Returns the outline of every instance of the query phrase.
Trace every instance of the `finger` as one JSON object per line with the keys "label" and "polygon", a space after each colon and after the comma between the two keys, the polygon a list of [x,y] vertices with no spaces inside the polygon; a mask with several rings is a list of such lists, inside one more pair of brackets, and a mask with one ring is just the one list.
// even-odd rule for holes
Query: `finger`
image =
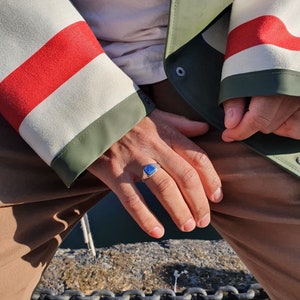
{"label": "finger", "polygon": [[[156,196],[161,202],[165,202],[164,206],[165,206],[174,221],[178,223],[179,219],[179,226],[184,223],[183,220],[187,221],[187,216],[182,218],[183,211],[185,214],[191,212],[192,215],[198,227],[206,227],[210,221],[210,210],[207,197],[201,182],[200,177],[196,169],[192,166],[182,157],[178,153],[174,152],[170,154],[170,149],[167,145],[165,149],[161,148],[159,152],[161,156],[158,156],[159,162],[162,166],[169,176],[164,176],[162,171],[158,172],[148,180],[145,182],[148,184],[153,184],[149,187]],[[182,206],[185,202],[189,209],[189,212]],[[204,168],[209,164],[203,164],[204,172],[208,171]],[[174,198],[178,202],[174,206]],[[219,180],[218,190],[221,185]],[[186,137],[184,141],[189,141]],[[168,208],[168,204],[170,204],[171,208]],[[211,176],[207,174],[208,179]],[[174,210],[174,208],[179,210]]]}
{"label": "finger", "polygon": [[268,120],[264,120],[260,117],[257,118],[257,116],[253,115],[249,110],[244,116],[239,125],[234,128],[230,129],[227,129],[223,131],[222,136],[223,141],[227,142],[238,141],[243,140],[248,138],[257,132],[260,131],[261,128],[265,128],[265,126],[261,124],[270,122]]}
{"label": "finger", "polygon": [[196,223],[188,205],[182,195],[175,181],[167,172],[160,168],[154,175],[144,181],[144,182],[160,202],[166,210],[174,222],[181,231],[186,232],[192,231],[195,227]]}
{"label": "finger", "polygon": [[185,117],[165,112],[159,110],[155,110],[155,112],[151,113],[151,117],[153,117],[152,119],[156,120],[157,123],[163,120],[170,126],[175,128],[184,135],[189,137],[193,137],[205,134],[209,129],[209,125],[208,124],[204,122],[194,121],[190,120]]}
{"label": "finger", "polygon": [[154,214],[150,210],[147,206],[141,194],[133,182],[131,183],[121,183],[117,189],[115,188],[114,190],[117,196],[120,200],[122,204],[127,211],[144,232],[145,231],[148,235],[154,238],[161,238],[164,234],[164,229],[163,225],[159,222]]}
{"label": "finger", "polygon": [[182,138],[172,142],[172,147],[178,155],[184,159],[188,163],[181,167],[180,176],[179,180],[181,181],[182,190],[189,193],[189,198],[194,199],[195,196],[200,198],[198,199],[203,199],[205,194],[213,202],[217,203],[221,201],[223,197],[221,180],[216,171],[212,163],[203,149],[202,149],[196,144],[192,141],[186,138]]}
{"label": "finger", "polygon": [[[296,112],[300,104],[293,97],[277,96],[272,97],[252,97],[249,107],[249,110],[244,116],[240,123],[234,128],[228,128],[223,132],[222,137],[225,142],[229,142],[235,140],[242,140],[247,138],[259,131],[266,134],[273,132],[276,130],[288,119]],[[280,133],[285,134],[284,131]]]}
{"label": "finger", "polygon": [[[133,180],[133,175],[129,173],[124,172],[123,168],[117,163],[117,167],[111,167],[110,162],[102,158],[95,162],[89,169],[90,173],[91,173],[98,178],[112,190],[116,195],[124,207],[140,227],[143,230],[149,235],[154,238],[161,238],[164,234],[164,228],[147,206],[141,194],[137,188]],[[113,172],[107,172],[111,168]]]}
{"label": "finger", "polygon": [[224,120],[224,124],[226,128],[230,129],[235,127],[239,124],[242,119],[245,112],[245,99],[243,98],[235,98],[237,99],[232,99],[228,100],[223,104],[225,116]]}
{"label": "finger", "polygon": [[[197,175],[198,192],[194,195],[201,195],[200,199],[206,198],[204,194],[208,195],[209,199],[215,202],[221,201],[223,196],[222,192],[220,179],[212,164],[203,150],[198,147],[198,146],[185,136],[181,134],[183,130],[189,131],[188,130],[191,123],[200,123],[198,122],[192,122],[185,118],[185,128],[180,127],[181,122],[178,123],[178,118],[174,115],[169,115],[169,124],[177,128],[180,132],[173,131],[170,133],[168,128],[163,133],[160,127],[160,132],[163,137],[168,137],[163,139],[168,146],[166,149],[157,149],[158,153],[162,154],[160,158],[164,163],[163,166],[169,169],[167,171],[174,178],[179,185],[183,193],[189,194],[189,189],[185,189],[185,184],[190,181],[181,178],[196,177],[189,168],[196,169]],[[181,168],[181,173],[173,170],[174,166],[178,165],[178,155],[186,161],[188,167]],[[169,147],[175,149],[175,155],[168,153]],[[189,196],[188,199],[192,199],[190,203],[194,202],[194,196]],[[191,191],[194,193],[195,191],[192,187]],[[177,159],[174,163],[173,159]],[[203,181],[203,185],[202,187],[201,181]],[[205,193],[202,191],[204,187]],[[199,181],[198,175],[201,179]],[[163,116],[166,113],[162,113]]]}
{"label": "finger", "polygon": [[299,140],[300,138],[300,110],[299,110],[296,112],[287,120],[277,129],[273,132],[278,135],[295,139]]}
{"label": "finger", "polygon": [[116,181],[107,180],[106,184],[112,189],[126,210],[131,216],[143,231],[144,231],[149,235],[154,238],[161,238],[164,234],[164,228],[162,224],[158,220],[156,217],[150,210],[146,204],[143,197],[133,182],[126,180],[126,183],[122,180],[116,185]]}

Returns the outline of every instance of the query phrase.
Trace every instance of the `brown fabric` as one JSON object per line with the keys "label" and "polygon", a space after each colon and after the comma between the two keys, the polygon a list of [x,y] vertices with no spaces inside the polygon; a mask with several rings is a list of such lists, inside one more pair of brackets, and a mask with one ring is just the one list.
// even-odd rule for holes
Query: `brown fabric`
{"label": "brown fabric", "polygon": [[[212,224],[234,249],[243,261],[261,283],[272,299],[280,300],[285,299],[294,300],[299,299],[300,291],[300,181],[240,143],[224,143],[221,139],[221,133],[212,128],[205,136],[194,139],[197,144],[207,152],[222,180],[224,199],[221,203],[215,205],[211,204],[212,214]],[[154,96],[158,108],[171,112],[183,115],[193,119],[199,119],[195,114],[184,102],[173,89],[169,82],[164,81],[158,84],[147,87]]]}
{"label": "brown fabric", "polygon": [[300,238],[300,189],[299,180],[275,166],[266,159],[257,155],[239,143],[226,144],[221,141],[219,134],[216,132],[208,137],[199,138],[195,141],[206,150],[212,160],[217,171],[221,176],[223,186],[224,200],[219,204],[211,206],[212,212],[212,224],[217,230],[229,243],[263,286],[272,299],[298,299],[300,291]]}
{"label": "brown fabric", "polygon": [[58,177],[30,148],[17,134],[0,115],[0,243],[0,299],[15,300],[28,300],[33,290],[39,281],[42,273],[54,254],[62,240],[86,212],[89,209],[108,193],[108,189],[100,181],[87,173],[68,190]]}
{"label": "brown fabric", "polygon": [[[211,206],[213,212],[212,219],[213,225],[232,246],[263,286],[271,297],[276,300],[289,299],[296,299],[300,293],[300,238],[300,188],[298,180],[248,149],[240,143],[225,143],[221,141],[219,132],[213,129],[207,135],[194,139],[209,155],[221,177],[225,197],[222,203]],[[57,248],[65,236],[88,210],[108,192],[107,188],[100,182],[89,174],[84,175],[68,190],[56,175],[23,141],[4,120],[0,117],[0,262],[0,299],[11,299],[28,300],[43,271],[50,261]],[[157,103],[161,109],[197,118],[194,112],[186,106],[166,80],[158,84],[142,87]]]}
{"label": "brown fabric", "polygon": [[182,115],[187,117],[192,120],[201,120],[198,114],[179,97],[177,92],[172,86],[169,81],[166,80],[152,85],[147,85],[141,86],[141,89],[155,102],[157,107],[161,110],[171,112],[178,115]]}

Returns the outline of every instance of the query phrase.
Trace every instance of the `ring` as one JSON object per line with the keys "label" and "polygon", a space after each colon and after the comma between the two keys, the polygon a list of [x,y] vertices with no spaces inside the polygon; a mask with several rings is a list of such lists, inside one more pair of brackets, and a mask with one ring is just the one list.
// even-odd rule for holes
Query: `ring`
{"label": "ring", "polygon": [[147,179],[154,175],[160,167],[161,166],[157,163],[151,163],[144,166],[143,170],[142,181]]}

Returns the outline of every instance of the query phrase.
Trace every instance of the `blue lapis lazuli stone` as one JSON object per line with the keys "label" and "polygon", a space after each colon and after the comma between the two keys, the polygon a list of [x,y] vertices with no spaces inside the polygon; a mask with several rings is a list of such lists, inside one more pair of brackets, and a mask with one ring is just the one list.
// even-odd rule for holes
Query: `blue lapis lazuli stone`
{"label": "blue lapis lazuli stone", "polygon": [[151,164],[148,164],[148,165],[144,167],[144,170],[147,175],[147,176],[151,176],[156,170],[157,169],[155,165]]}

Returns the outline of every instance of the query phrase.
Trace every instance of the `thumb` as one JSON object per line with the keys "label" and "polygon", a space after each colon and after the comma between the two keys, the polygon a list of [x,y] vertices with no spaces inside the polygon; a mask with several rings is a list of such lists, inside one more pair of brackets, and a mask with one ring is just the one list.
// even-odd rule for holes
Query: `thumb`
{"label": "thumb", "polygon": [[224,102],[223,106],[225,115],[224,124],[227,129],[231,129],[236,127],[240,122],[242,119],[245,112],[245,106],[246,106],[244,98],[237,98],[233,99],[230,99],[225,102]]}

